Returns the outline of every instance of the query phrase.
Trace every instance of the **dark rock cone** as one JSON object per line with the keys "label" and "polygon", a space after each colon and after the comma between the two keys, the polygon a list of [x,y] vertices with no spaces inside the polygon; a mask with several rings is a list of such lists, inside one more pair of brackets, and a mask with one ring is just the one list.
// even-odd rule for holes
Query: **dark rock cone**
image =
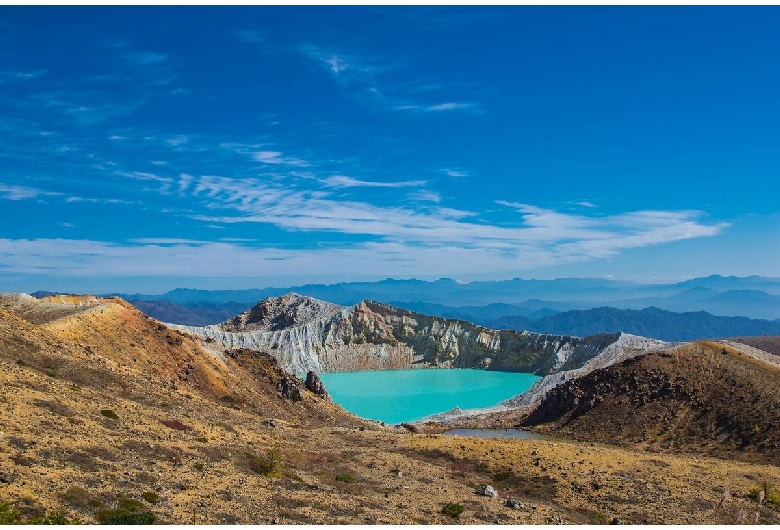
{"label": "dark rock cone", "polygon": [[322,381],[317,374],[313,371],[309,371],[306,378],[305,385],[306,388],[323,399],[329,402],[332,402],[332,399],[329,395]]}

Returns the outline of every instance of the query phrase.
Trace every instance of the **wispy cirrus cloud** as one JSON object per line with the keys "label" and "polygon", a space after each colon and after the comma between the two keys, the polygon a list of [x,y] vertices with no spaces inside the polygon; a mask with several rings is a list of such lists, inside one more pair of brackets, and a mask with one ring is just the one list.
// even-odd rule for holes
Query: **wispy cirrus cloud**
{"label": "wispy cirrus cloud", "polygon": [[341,52],[310,45],[302,45],[297,50],[308,57],[330,74],[345,94],[366,105],[385,110],[425,112],[467,111],[473,113],[482,113],[482,108],[477,103],[458,101],[432,102],[422,100],[423,96],[429,99],[440,98],[439,94],[447,89],[446,84],[438,82],[434,83],[411,84],[407,82],[396,82],[390,76],[395,71],[406,67],[405,61],[398,59],[370,59],[360,55]]}
{"label": "wispy cirrus cloud", "polygon": [[413,246],[431,247],[442,246],[489,249],[513,253],[529,251],[554,255],[563,260],[573,258],[602,257],[616,253],[621,249],[692,238],[716,235],[729,225],[722,223],[708,225],[700,222],[701,213],[693,211],[641,211],[609,216],[591,217],[507,201],[495,201],[500,205],[517,211],[519,215],[513,225],[496,225],[477,219],[477,213],[441,207],[417,209],[376,205],[367,202],[338,200],[320,192],[293,190],[252,179],[233,179],[224,177],[204,176],[199,179],[194,193],[207,200],[209,208],[231,209],[240,214],[235,216],[196,215],[199,220],[221,223],[269,223],[285,230],[316,232],[336,232],[374,237],[381,241]]}
{"label": "wispy cirrus cloud", "polygon": [[359,180],[348,176],[336,175],[327,178],[322,181],[326,187],[338,188],[361,187],[401,188],[406,187],[417,187],[425,185],[426,181],[419,180],[394,182],[372,181]]}
{"label": "wispy cirrus cloud", "polygon": [[17,185],[7,185],[0,182],[0,199],[10,200],[15,201],[37,199],[48,196],[54,196],[61,195],[61,193],[57,192],[48,191],[30,187]]}
{"label": "wispy cirrus cloud", "polygon": [[307,161],[299,158],[289,157],[284,157],[282,152],[274,151],[260,151],[252,154],[253,159],[265,164],[304,167],[312,165]]}
{"label": "wispy cirrus cloud", "polygon": [[438,112],[458,110],[476,110],[478,109],[476,105],[472,103],[458,102],[448,102],[426,106],[425,109],[430,112]]}
{"label": "wispy cirrus cloud", "polygon": [[450,177],[455,178],[461,178],[469,176],[470,172],[463,170],[445,169],[441,169],[440,171]]}
{"label": "wispy cirrus cloud", "polygon": [[33,71],[6,71],[0,72],[0,84],[7,82],[22,82],[36,79],[44,75],[47,72],[44,70],[37,70]]}

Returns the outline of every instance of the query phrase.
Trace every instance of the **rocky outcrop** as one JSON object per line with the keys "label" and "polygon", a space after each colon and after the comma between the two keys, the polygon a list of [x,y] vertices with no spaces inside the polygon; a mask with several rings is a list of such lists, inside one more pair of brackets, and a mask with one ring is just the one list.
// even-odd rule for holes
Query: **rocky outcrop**
{"label": "rocky outcrop", "polygon": [[309,371],[306,376],[305,387],[310,391],[321,398],[332,403],[332,399],[326,389],[324,384],[317,374],[313,371]]}
{"label": "rocky outcrop", "polygon": [[281,379],[277,386],[277,389],[281,396],[294,402],[301,401],[302,397],[301,385],[299,380],[291,376],[286,376]]}
{"label": "rocky outcrop", "polygon": [[415,368],[413,367],[472,368],[533,373],[544,376],[552,373],[579,368],[604,352],[620,338],[621,334],[603,334],[584,338],[489,329],[468,322],[425,315],[368,300],[346,308],[296,295],[287,295],[278,298],[266,299],[251,310],[221,325],[200,327],[169,325],[195,334],[208,342],[224,348],[242,348],[271,351],[285,369],[302,376],[310,371],[321,373],[348,371]]}

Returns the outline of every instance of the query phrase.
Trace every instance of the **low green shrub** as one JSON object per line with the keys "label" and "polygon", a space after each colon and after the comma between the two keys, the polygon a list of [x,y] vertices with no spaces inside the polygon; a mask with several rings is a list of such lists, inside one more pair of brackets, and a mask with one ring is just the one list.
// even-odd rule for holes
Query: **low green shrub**
{"label": "low green shrub", "polygon": [[158,503],[159,501],[159,497],[157,493],[149,491],[142,493],[142,498],[147,502],[154,505]]}
{"label": "low green shrub", "polygon": [[120,419],[119,418],[116,414],[116,413],[109,409],[105,409],[100,411],[101,415],[108,418],[116,420]]}
{"label": "low green shrub", "polygon": [[251,470],[268,477],[275,478],[280,478],[282,474],[283,461],[280,449],[276,447],[267,451],[265,457],[256,456],[248,452],[245,455],[248,461],[248,466]]}
{"label": "low green shrub", "polygon": [[453,518],[458,518],[464,511],[463,506],[457,503],[450,502],[443,506],[442,510],[442,514],[446,515]]}
{"label": "low green shrub", "polygon": [[120,509],[114,510],[101,510],[95,513],[95,516],[101,524],[112,525],[146,525],[153,524],[155,517],[154,513],[148,511],[136,512]]}
{"label": "low green shrub", "polygon": [[780,505],[780,495],[774,483],[765,480],[751,486],[749,496],[758,502],[761,498],[763,492],[763,502],[770,508],[774,508]]}
{"label": "low green shrub", "polygon": [[338,481],[342,482],[351,483],[355,482],[355,478],[351,475],[347,473],[339,473],[335,476],[335,480]]}
{"label": "low green shrub", "polygon": [[46,512],[44,514],[35,516],[26,516],[16,509],[14,502],[8,501],[0,501],[0,525],[66,525],[81,524],[80,520],[76,518],[69,518],[64,511]]}

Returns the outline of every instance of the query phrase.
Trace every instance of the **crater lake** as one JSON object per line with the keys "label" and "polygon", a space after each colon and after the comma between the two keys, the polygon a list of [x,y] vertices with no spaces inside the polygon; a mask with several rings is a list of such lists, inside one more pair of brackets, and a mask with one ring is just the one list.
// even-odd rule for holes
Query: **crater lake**
{"label": "crater lake", "polygon": [[519,394],[531,387],[540,377],[533,374],[472,369],[412,369],[400,370],[325,373],[320,376],[334,401],[345,409],[362,418],[377,420],[392,424],[415,421],[430,415],[451,410],[455,407],[466,409],[490,407]]}

